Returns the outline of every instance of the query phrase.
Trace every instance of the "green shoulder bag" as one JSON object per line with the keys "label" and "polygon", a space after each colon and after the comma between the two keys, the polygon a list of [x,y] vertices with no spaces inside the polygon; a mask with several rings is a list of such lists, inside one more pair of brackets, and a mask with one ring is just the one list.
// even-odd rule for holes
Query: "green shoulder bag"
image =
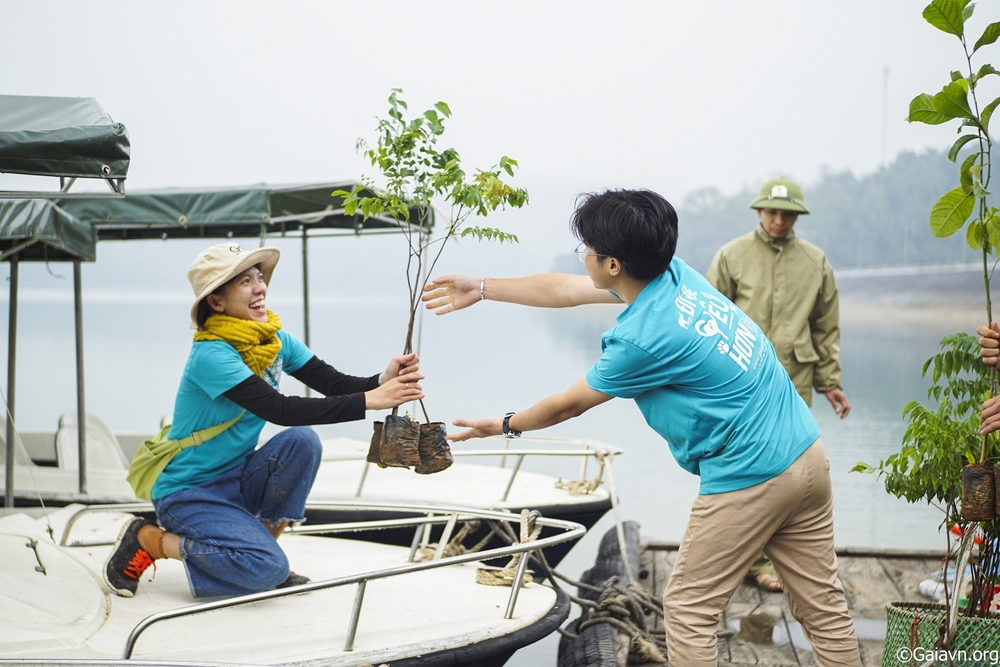
{"label": "green shoulder bag", "polygon": [[159,476],[172,459],[184,449],[202,444],[221,434],[233,425],[245,414],[245,410],[232,420],[198,431],[187,437],[179,440],[169,440],[167,437],[171,428],[169,424],[163,427],[159,433],[150,440],[145,440],[135,453],[130,465],[127,479],[137,497],[142,500],[150,501],[152,490]]}

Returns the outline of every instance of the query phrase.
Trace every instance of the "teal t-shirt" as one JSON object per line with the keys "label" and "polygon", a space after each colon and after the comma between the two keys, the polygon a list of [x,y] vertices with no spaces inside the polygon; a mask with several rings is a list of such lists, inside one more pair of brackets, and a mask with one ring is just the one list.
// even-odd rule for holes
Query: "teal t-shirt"
{"label": "teal t-shirt", "polygon": [[602,357],[585,375],[591,389],[614,396],[634,399],[649,425],[666,440],[680,467],[701,477],[700,494],[715,494],[747,488],[768,480],[786,470],[820,435],[819,428],[758,326],[681,259],[674,258],[667,271],[651,281],[617,319],[619,325],[602,335]]}
{"label": "teal t-shirt", "polygon": [[[233,347],[224,341],[202,341],[193,343],[181,380],[175,401],[172,427],[167,438],[180,439],[200,430],[229,421],[238,415],[243,409],[222,395],[254,374]],[[195,486],[230,470],[243,462],[256,447],[265,420],[247,411],[237,422],[221,434],[201,445],[182,450],[164,469],[153,488],[152,499],[159,499],[177,491]],[[277,333],[282,347],[274,362],[264,371],[263,378],[277,390],[282,372],[293,373],[315,356],[304,344],[280,329]]]}

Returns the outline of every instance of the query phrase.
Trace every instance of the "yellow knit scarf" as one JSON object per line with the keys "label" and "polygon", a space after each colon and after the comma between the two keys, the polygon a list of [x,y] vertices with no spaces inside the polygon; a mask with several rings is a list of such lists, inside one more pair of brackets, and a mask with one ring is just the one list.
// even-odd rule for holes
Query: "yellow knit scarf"
{"label": "yellow knit scarf", "polygon": [[281,327],[281,320],[274,312],[267,310],[268,323],[237,318],[217,313],[207,318],[204,329],[198,330],[194,336],[194,341],[202,341],[219,340],[227,342],[235,348],[249,368],[258,376],[262,376],[265,370],[273,363],[281,349],[281,343],[276,333]]}

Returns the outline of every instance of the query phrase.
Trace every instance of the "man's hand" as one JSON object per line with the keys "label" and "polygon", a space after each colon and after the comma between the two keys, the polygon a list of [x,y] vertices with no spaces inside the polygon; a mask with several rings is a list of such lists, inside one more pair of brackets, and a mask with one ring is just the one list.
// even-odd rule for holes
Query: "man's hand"
{"label": "man's hand", "polygon": [[395,356],[391,358],[387,366],[386,371],[380,374],[379,380],[380,386],[394,378],[417,372],[419,368],[419,357],[414,353],[409,353],[411,354]]}
{"label": "man's hand", "polygon": [[393,408],[405,403],[422,399],[424,394],[419,383],[425,376],[413,372],[404,375],[392,378],[382,384],[377,388],[364,393],[366,409],[371,410],[376,410]]}
{"label": "man's hand", "polygon": [[851,409],[850,403],[844,392],[840,389],[833,389],[825,392],[825,397],[830,403],[834,410],[842,419],[847,417]]}
{"label": "man's hand", "polygon": [[1000,429],[1000,396],[996,396],[989,399],[982,404],[981,422],[979,434],[985,435]]}
{"label": "man's hand", "polygon": [[1000,328],[995,320],[988,326],[979,326],[976,331],[980,337],[979,340],[980,349],[984,364],[990,366],[996,366],[1000,357]]}
{"label": "man's hand", "polygon": [[498,435],[502,434],[502,418],[488,417],[485,418],[471,419],[457,419],[453,421],[453,426],[468,427],[467,430],[454,434],[448,435],[447,439],[452,442],[458,442],[474,438],[482,438],[494,435]]}
{"label": "man's hand", "polygon": [[480,293],[482,279],[461,275],[449,275],[431,280],[425,287],[421,300],[425,302],[426,309],[435,309],[435,314],[440,315],[459,310],[472,305],[481,300]]}

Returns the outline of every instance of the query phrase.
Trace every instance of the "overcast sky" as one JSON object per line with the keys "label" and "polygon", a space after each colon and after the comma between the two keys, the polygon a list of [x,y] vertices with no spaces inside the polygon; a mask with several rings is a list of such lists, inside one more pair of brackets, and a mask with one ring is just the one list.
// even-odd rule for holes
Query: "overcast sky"
{"label": "overcast sky", "polygon": [[[715,186],[728,195],[781,173],[813,184],[824,170],[850,170],[859,176],[875,169],[900,151],[948,146],[955,129],[906,124],[907,102],[919,92],[937,92],[961,62],[959,41],[930,27],[920,16],[926,0],[844,0],[820,2],[721,0],[717,2],[258,2],[59,2],[0,0],[0,92],[8,94],[93,97],[129,130],[133,150],[128,188],[356,179],[366,166],[354,150],[357,137],[371,138],[390,88],[401,87],[414,112],[444,99],[455,113],[444,140],[459,150],[468,166],[489,166],[506,153],[523,166],[516,182],[530,190],[531,207],[513,219],[514,229],[542,242],[566,235],[565,222],[577,193],[608,186],[653,188],[679,204],[693,190]],[[973,18],[973,40],[995,15]]]}

